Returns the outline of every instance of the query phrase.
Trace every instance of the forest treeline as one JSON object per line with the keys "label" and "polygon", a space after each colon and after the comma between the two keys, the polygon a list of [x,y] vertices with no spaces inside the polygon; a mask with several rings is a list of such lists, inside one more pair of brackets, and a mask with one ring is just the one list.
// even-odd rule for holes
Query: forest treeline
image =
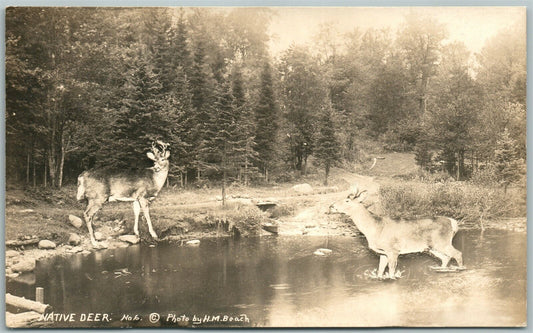
{"label": "forest treeline", "polygon": [[408,13],[398,30],[356,29],[347,34],[338,34],[334,24],[322,24],[312,46],[293,45],[279,54],[270,54],[268,28],[274,12],[270,9],[238,8],[225,10],[165,8],[39,8],[19,7],[6,9],[6,170],[8,182],[60,187],[66,182],[73,183],[81,171],[94,167],[139,168],[150,166],[145,154],[152,140],[161,139],[171,144],[170,184],[200,183],[221,179],[245,184],[283,179],[289,174],[305,174],[310,156],[327,174],[336,163],[362,162],[364,145],[372,141],[389,151],[413,151],[420,166],[431,172],[445,172],[459,180],[480,177],[509,182],[518,181],[525,173],[526,143],[526,22],[516,22],[489,39],[478,54],[472,54],[464,43],[449,40],[446,27],[430,18]]}

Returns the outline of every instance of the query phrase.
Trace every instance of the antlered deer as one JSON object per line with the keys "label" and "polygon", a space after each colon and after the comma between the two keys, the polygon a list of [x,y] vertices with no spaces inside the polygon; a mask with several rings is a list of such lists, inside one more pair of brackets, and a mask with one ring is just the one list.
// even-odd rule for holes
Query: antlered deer
{"label": "antlered deer", "polygon": [[149,213],[149,204],[151,200],[155,199],[165,182],[168,174],[170,151],[167,150],[168,144],[158,141],[152,143],[151,151],[147,153],[148,158],[154,162],[154,166],[140,172],[110,171],[102,169],[91,170],[83,172],[78,178],[77,201],[87,199],[88,203],[86,210],[84,212],[84,218],[88,229],[91,242],[94,248],[99,246],[95,239],[92,226],[92,221],[94,216],[105,202],[122,201],[129,201],[133,202],[134,217],[134,231],[135,235],[139,236],[138,224],[140,211],[142,210],[147,222],[150,234],[155,240],[158,237],[153,229]]}
{"label": "antlered deer", "polygon": [[382,278],[386,267],[389,266],[389,278],[395,279],[396,269],[398,256],[402,254],[423,252],[428,251],[442,261],[441,268],[446,268],[451,258],[455,259],[459,267],[463,268],[462,253],[453,247],[452,240],[458,229],[458,224],[456,220],[446,217],[437,217],[412,220],[397,220],[386,217],[380,218],[368,211],[363,202],[366,197],[361,195],[367,190],[359,192],[356,186],[353,192],[342,202],[331,204],[329,213],[342,213],[348,215],[367,239],[369,248],[380,255],[378,271],[378,278]]}

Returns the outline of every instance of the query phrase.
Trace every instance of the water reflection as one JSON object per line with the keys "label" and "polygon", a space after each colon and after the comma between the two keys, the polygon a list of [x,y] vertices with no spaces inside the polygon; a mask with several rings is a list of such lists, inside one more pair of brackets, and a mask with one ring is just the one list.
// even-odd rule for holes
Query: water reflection
{"label": "water reflection", "polygon": [[[36,271],[36,285],[46,287],[45,301],[53,305],[56,312],[90,312],[111,313],[115,326],[124,326],[118,321],[124,313],[147,315],[152,312],[193,315],[240,314],[244,313],[253,321],[247,325],[281,327],[304,326],[492,326],[520,325],[526,321],[526,234],[488,230],[482,236],[476,231],[460,231],[453,244],[462,251],[468,270],[458,273],[436,273],[427,268],[438,262],[427,255],[414,254],[400,257],[399,267],[405,276],[397,282],[368,280],[363,273],[377,267],[378,257],[367,249],[365,238],[273,237],[235,241],[228,239],[203,240],[199,247],[181,247],[161,244],[156,247],[138,246],[64,258],[55,258],[39,264]],[[11,282],[7,284],[8,292],[31,298],[34,287]],[[333,250],[332,256],[324,257],[313,256],[313,251],[326,245]]]}

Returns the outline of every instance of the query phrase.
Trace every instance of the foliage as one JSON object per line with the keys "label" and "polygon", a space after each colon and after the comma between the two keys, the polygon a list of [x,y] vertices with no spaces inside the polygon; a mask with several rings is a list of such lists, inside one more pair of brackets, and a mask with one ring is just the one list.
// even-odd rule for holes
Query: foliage
{"label": "foliage", "polygon": [[461,182],[440,182],[442,183],[411,182],[381,186],[379,194],[381,204],[385,215],[395,218],[411,219],[439,215],[451,217],[460,220],[465,223],[472,223],[477,225],[485,220],[492,220],[500,218],[525,216],[526,210],[526,205],[522,191],[507,193],[501,188],[482,186]]}
{"label": "foliage", "polygon": [[194,179],[198,184],[228,180],[248,185],[253,181],[306,176],[308,160],[317,160],[326,170],[338,160],[346,165],[365,161],[384,150],[415,152],[418,163],[430,172],[445,172],[461,180],[471,177],[519,183],[524,178],[526,153],[526,57],[525,24],[517,22],[490,38],[474,60],[465,45],[447,39],[446,27],[431,17],[413,13],[406,16],[398,31],[357,28],[345,35],[340,35],[335,24],[323,24],[318,31],[315,48],[292,45],[277,57],[269,54],[269,25],[274,12],[269,9],[232,9],[223,11],[203,8],[67,8],[9,7],[6,12],[6,173],[8,182],[61,187],[63,182],[74,183],[81,170],[97,166],[112,166],[125,168],[150,166],[144,154],[152,139],[159,138],[169,142],[171,151],[170,185],[185,185]]}

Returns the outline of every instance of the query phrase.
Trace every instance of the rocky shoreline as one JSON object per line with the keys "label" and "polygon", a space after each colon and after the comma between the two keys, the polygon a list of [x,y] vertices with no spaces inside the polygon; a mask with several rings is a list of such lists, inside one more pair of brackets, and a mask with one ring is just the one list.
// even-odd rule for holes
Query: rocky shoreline
{"label": "rocky shoreline", "polygon": [[[91,244],[89,238],[84,235],[73,233],[69,239],[69,244],[61,244],[57,245],[47,240],[40,240],[36,246],[20,246],[6,249],[5,256],[5,270],[6,278],[15,280],[20,276],[34,271],[37,261],[56,256],[68,256],[78,254],[87,255],[95,251],[100,251],[104,249],[113,249],[127,247],[138,243],[139,239],[134,235],[125,235],[119,221],[110,221],[102,225],[98,230],[100,241],[103,246],[102,249],[94,249]],[[279,236],[335,236],[356,237],[359,233],[352,223],[338,216],[327,216],[327,218],[313,219],[309,218],[313,212],[304,210],[304,212],[279,222]],[[170,235],[163,238],[159,242],[169,242],[181,245],[198,246],[201,239],[216,237],[231,237],[229,232],[217,230],[209,230],[205,231],[193,231],[180,235]],[[527,232],[527,218],[515,218],[496,221],[488,221],[484,223],[485,229],[497,229],[515,232]],[[462,229],[481,229],[477,225],[463,225]],[[259,236],[271,234],[262,229]]]}

